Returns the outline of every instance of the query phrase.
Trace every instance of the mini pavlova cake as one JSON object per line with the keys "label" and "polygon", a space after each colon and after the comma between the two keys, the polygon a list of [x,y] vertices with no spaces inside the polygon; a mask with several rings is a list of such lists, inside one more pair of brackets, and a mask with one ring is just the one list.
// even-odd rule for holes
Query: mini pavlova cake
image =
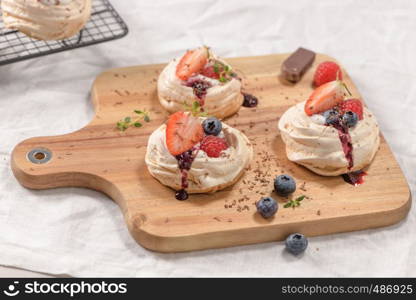
{"label": "mini pavlova cake", "polygon": [[241,92],[241,81],[230,65],[223,60],[215,56],[209,48],[205,47],[201,47],[196,49],[188,51],[180,58],[172,60],[163,70],[159,77],[157,86],[159,99],[162,106],[171,113],[183,110],[185,106],[191,106],[196,100],[203,109],[208,114],[221,119],[236,113],[240,108],[243,102],[243,96]]}
{"label": "mini pavlova cake", "polygon": [[71,37],[79,32],[85,25],[90,17],[91,11],[91,0],[2,0],[1,3],[4,24],[8,28],[17,30],[33,38],[41,40],[59,40]]}
{"label": "mini pavlova cake", "polygon": [[170,116],[168,121],[153,132],[149,138],[145,160],[150,174],[163,184],[176,190],[176,199],[181,200],[187,199],[189,193],[205,193],[217,191],[235,183],[241,176],[252,159],[253,153],[252,146],[248,139],[242,132],[223,123],[214,117],[206,118],[195,116],[188,112],[179,111]]}
{"label": "mini pavlova cake", "polygon": [[344,99],[347,91],[345,84],[339,80],[335,80],[322,85],[313,91],[309,99],[290,108],[280,118],[278,126],[283,140],[286,146],[286,152],[289,159],[321,175],[333,176],[358,172],[371,163],[379,147],[380,141],[379,128],[375,117],[362,103],[359,99]]}

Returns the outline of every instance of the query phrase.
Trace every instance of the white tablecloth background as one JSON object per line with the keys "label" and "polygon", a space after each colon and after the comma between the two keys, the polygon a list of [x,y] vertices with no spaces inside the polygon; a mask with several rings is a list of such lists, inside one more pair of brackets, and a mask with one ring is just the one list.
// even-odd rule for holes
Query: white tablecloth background
{"label": "white tablecloth background", "polygon": [[306,1],[180,0],[174,1],[150,0],[113,0],[112,2],[130,27],[130,34],[123,39],[77,50],[48,56],[0,67],[0,264],[24,268],[41,272],[77,276],[416,276],[416,221],[414,208],[405,221],[387,228],[312,238],[306,254],[298,259],[287,254],[281,242],[178,254],[162,254],[150,252],[137,245],[130,236],[118,207],[104,195],[87,189],[70,188],[42,191],[31,191],[20,186],[12,174],[10,167],[10,152],[19,141],[34,136],[69,133],[86,125],[93,115],[93,108],[89,96],[90,87],[96,75],[108,68],[144,64],[165,62],[191,48],[203,44],[210,45],[221,56],[246,56],[294,51],[300,45],[338,58],[349,72],[369,106],[379,119],[380,126],[392,148],[414,193],[416,185],[416,34],[416,1],[332,1]]}

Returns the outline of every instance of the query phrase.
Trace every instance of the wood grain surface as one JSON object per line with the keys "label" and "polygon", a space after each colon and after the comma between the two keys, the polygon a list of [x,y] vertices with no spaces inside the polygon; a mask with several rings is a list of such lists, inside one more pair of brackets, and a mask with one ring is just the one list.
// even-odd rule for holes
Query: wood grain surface
{"label": "wood grain surface", "polygon": [[[76,132],[60,136],[31,138],[17,145],[12,154],[12,169],[19,182],[24,186],[33,189],[46,189],[67,186],[84,187],[101,191],[109,196],[120,206],[130,232],[137,242],[148,249],[164,252],[177,252],[266,242],[285,239],[290,233],[300,232],[308,236],[313,236],[372,228],[390,225],[402,220],[408,213],[411,203],[410,192],[406,181],[384,138],[374,161],[366,170],[368,174],[363,185],[355,187],[344,182],[341,177],[325,177],[317,175],[287,160],[283,143],[277,129],[278,119],[286,109],[308,97],[312,90],[311,82],[314,69],[319,62],[333,59],[324,55],[318,55],[313,66],[297,85],[289,84],[280,78],[280,65],[288,54],[227,59],[243,78],[245,92],[251,93],[260,98],[258,108],[241,108],[239,113],[225,120],[226,123],[243,131],[254,144],[255,157],[246,173],[235,185],[213,194],[191,195],[187,201],[175,201],[174,191],[162,185],[148,173],[144,160],[148,136],[167,119],[167,114],[157,101],[156,80],[164,65],[151,65],[130,67],[110,70],[99,75],[93,86],[92,96],[96,112],[94,119],[85,127]],[[288,173],[296,179],[298,188],[292,197],[307,196],[299,208],[282,208],[286,200],[273,194],[273,178],[280,173]],[[151,121],[140,128],[131,128],[123,133],[115,128],[116,122],[128,115],[133,115],[133,109],[145,109],[150,111]],[[255,202],[268,194],[279,200],[279,211],[273,219],[265,220],[256,213]],[[52,160],[45,164],[34,164],[27,159],[27,152],[38,147],[48,148],[52,153]],[[360,96],[347,73],[344,79],[355,97]]]}

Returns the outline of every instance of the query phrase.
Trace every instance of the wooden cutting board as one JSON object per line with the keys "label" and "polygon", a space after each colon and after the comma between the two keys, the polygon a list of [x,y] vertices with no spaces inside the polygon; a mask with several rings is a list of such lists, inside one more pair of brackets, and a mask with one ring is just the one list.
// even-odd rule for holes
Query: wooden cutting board
{"label": "wooden cutting board", "polygon": [[[283,240],[291,233],[300,232],[310,237],[320,235],[379,227],[393,224],[405,218],[411,206],[410,191],[401,170],[384,138],[374,161],[368,169],[365,184],[355,187],[344,182],[341,176],[325,177],[317,175],[287,160],[284,145],[277,129],[278,120],[285,110],[308,97],[311,92],[312,75],[317,64],[333,58],[318,54],[313,66],[298,84],[287,84],[279,77],[281,64],[288,54],[227,59],[243,78],[245,92],[251,93],[260,98],[258,108],[241,108],[238,114],[224,121],[244,132],[254,144],[255,156],[249,169],[235,185],[213,194],[191,195],[187,201],[176,201],[174,191],[162,185],[148,173],[144,160],[148,136],[169,116],[157,101],[156,80],[164,65],[151,65],[130,67],[110,70],[99,75],[93,86],[92,98],[96,112],[94,119],[84,128],[76,132],[60,136],[31,138],[17,145],[12,154],[12,169],[17,179],[23,186],[33,189],[46,189],[68,186],[85,187],[104,192],[120,206],[129,230],[137,242],[148,249],[164,252],[175,252],[224,247]],[[297,180],[298,188],[293,197],[308,196],[298,208],[282,208],[286,200],[273,194],[273,178],[280,173],[289,173]],[[151,121],[140,128],[131,128],[124,132],[115,129],[116,122],[132,113],[136,108],[150,111]],[[254,203],[261,197],[271,195],[279,200],[279,211],[273,219],[267,220],[257,215]],[[39,147],[51,151],[51,160],[43,165],[28,160],[28,152]],[[345,80],[354,96],[359,97],[359,93],[346,73]],[[37,159],[43,159],[42,154],[36,154]]]}

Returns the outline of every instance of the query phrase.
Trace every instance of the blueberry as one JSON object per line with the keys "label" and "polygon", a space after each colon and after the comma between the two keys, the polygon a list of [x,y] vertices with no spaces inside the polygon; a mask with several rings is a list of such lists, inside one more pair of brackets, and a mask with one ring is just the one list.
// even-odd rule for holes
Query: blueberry
{"label": "blueberry", "polygon": [[325,118],[325,120],[326,124],[331,125],[339,123],[339,114],[337,110],[332,109],[324,112],[323,115]]}
{"label": "blueberry", "polygon": [[358,120],[358,116],[355,112],[349,111],[348,111],[344,113],[342,117],[342,123],[346,126],[350,128],[355,126],[357,124]]}
{"label": "blueberry", "polygon": [[291,253],[295,255],[299,255],[301,253],[305,251],[308,245],[308,241],[306,237],[303,235],[299,233],[296,233],[289,235],[286,240],[286,249]]}
{"label": "blueberry", "polygon": [[204,131],[207,135],[212,135],[216,136],[221,132],[222,128],[222,123],[218,119],[214,117],[212,117],[205,119],[202,124]]}
{"label": "blueberry", "polygon": [[277,176],[274,181],[274,185],[275,191],[278,195],[283,196],[287,196],[292,193],[295,192],[296,188],[296,183],[294,179],[289,175],[283,174],[284,175]]}
{"label": "blueberry", "polygon": [[278,204],[276,200],[270,197],[262,197],[256,204],[257,210],[264,218],[268,218],[274,216],[278,209]]}

